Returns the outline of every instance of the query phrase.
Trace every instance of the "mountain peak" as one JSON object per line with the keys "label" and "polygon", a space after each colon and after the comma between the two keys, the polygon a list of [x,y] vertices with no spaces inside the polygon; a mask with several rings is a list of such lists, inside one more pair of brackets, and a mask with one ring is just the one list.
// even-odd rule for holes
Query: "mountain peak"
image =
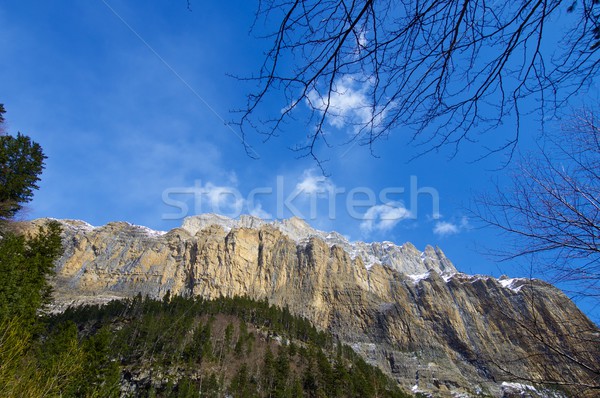
{"label": "mountain peak", "polygon": [[[79,221],[63,221],[64,254],[55,266],[56,277],[52,279],[55,295],[54,311],[76,303],[104,303],[115,298],[141,296],[160,298],[167,294],[209,298],[243,296],[288,308],[290,312],[308,318],[316,327],[333,331],[340,340],[350,343],[357,352],[380,367],[406,387],[431,392],[435,396],[451,396],[437,392],[452,390],[452,396],[469,396],[468,391],[487,391],[493,396],[503,396],[502,381],[510,382],[502,371],[493,367],[497,362],[528,379],[548,369],[572,370],[567,365],[542,354],[536,340],[523,339],[516,334],[514,320],[533,314],[547,314],[549,330],[535,329],[547,341],[554,341],[552,336],[569,336],[573,327],[596,334],[597,329],[558,289],[536,280],[505,278],[499,281],[492,277],[460,274],[437,247],[428,247],[422,252],[408,243],[399,246],[390,242],[351,242],[339,233],[318,231],[299,218],[268,222],[252,216],[243,216],[235,220],[215,214],[204,214],[185,219],[183,227],[189,232],[155,233],[142,227],[120,222],[94,227]],[[581,350],[581,338],[563,342],[568,353]],[[588,380],[587,373],[571,373],[574,380]],[[210,226],[219,225],[229,231],[226,236]],[[31,230],[44,219],[29,223]],[[309,239],[321,241],[309,245]],[[536,300],[528,301],[534,292]]]}
{"label": "mountain peak", "polygon": [[321,239],[330,246],[338,246],[348,253],[352,259],[359,257],[368,269],[375,264],[380,264],[406,274],[422,274],[432,270],[441,273],[449,274],[458,272],[452,264],[439,249],[428,245],[422,253],[408,241],[400,246],[388,241],[367,243],[361,241],[351,242],[344,236],[336,232],[326,232],[313,228],[304,220],[298,217],[292,217],[288,219],[269,221],[249,215],[242,215],[237,220],[221,215],[209,213],[194,216],[186,217],[183,222],[182,228],[194,235],[213,224],[221,227],[227,232],[237,228],[247,228],[256,229],[267,226],[278,230],[298,244],[306,244],[310,238],[315,237]]}

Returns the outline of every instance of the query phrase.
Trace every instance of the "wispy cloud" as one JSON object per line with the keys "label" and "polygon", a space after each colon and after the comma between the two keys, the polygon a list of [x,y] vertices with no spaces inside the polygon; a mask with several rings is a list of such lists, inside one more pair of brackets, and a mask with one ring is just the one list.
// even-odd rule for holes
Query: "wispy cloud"
{"label": "wispy cloud", "polygon": [[460,223],[455,223],[443,221],[437,221],[433,229],[434,234],[442,237],[447,236],[458,234],[462,231],[470,228],[469,222],[467,217],[462,217]]}
{"label": "wispy cloud", "polygon": [[205,196],[211,211],[220,214],[228,214],[232,213],[239,214],[242,210],[245,202],[238,190],[229,186],[218,186],[208,182],[201,190],[203,196]]}
{"label": "wispy cloud", "polygon": [[376,205],[369,208],[364,215],[363,220],[360,225],[361,230],[366,234],[370,234],[374,231],[381,232],[386,232],[392,229],[402,220],[412,217],[412,213],[401,203],[398,202],[388,203],[389,204]]}
{"label": "wispy cloud", "polygon": [[272,214],[271,214],[263,209],[261,203],[258,203],[258,204],[250,206],[250,204],[247,204],[250,216],[251,215],[260,218],[264,220],[268,220],[273,218]]}
{"label": "wispy cloud", "polygon": [[303,172],[300,181],[296,184],[295,189],[303,194],[310,195],[323,195],[335,189],[335,184],[331,180],[324,176],[320,175],[313,169],[308,169]]}
{"label": "wispy cloud", "polygon": [[433,231],[436,235],[443,236],[453,235],[459,233],[460,231],[459,227],[453,223],[440,221],[436,223],[434,228]]}
{"label": "wispy cloud", "polygon": [[370,80],[360,79],[346,75],[336,80],[332,91],[329,96],[321,95],[318,90],[311,90],[307,95],[307,100],[310,106],[323,112],[328,111],[327,123],[332,126],[341,129],[347,126],[354,126],[356,131],[362,125],[373,123],[375,127],[380,124],[382,120],[385,116],[385,112],[380,109],[375,109],[370,105],[369,92],[374,85]]}
{"label": "wispy cloud", "polygon": [[210,212],[229,216],[234,218],[245,213],[264,219],[270,219],[274,217],[262,208],[262,203],[251,200],[242,195],[238,187],[237,176],[231,173],[229,183],[225,185],[219,185],[209,182],[202,185],[201,182],[197,182],[194,188],[196,203],[194,204],[196,213],[205,212]]}

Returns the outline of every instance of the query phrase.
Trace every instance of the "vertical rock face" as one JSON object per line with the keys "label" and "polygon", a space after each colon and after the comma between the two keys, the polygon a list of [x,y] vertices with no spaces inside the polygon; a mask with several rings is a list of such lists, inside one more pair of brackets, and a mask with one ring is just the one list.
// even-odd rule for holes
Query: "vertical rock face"
{"label": "vertical rock face", "polygon": [[[409,389],[432,392],[436,396],[479,395],[503,396],[521,385],[513,380],[550,380],[560,378],[568,382],[584,383],[592,377],[582,367],[564,359],[566,355],[584,355],[586,361],[600,362],[598,347],[584,347],[586,352],[582,354],[581,332],[573,339],[573,328],[591,334],[600,332],[558,289],[540,281],[470,276],[459,273],[439,248],[427,247],[422,253],[410,244],[349,242],[339,234],[316,231],[298,218],[270,223],[249,216],[234,220],[214,215],[187,217],[182,227],[163,233],[120,222],[94,228],[80,221],[63,220],[65,253],[56,266],[55,293],[57,309],[73,304],[99,302],[139,294],[160,297],[168,291],[172,294],[197,295],[207,298],[242,295],[288,307],[295,314],[304,316],[321,328],[330,330]],[[28,228],[46,222],[36,219]]]}

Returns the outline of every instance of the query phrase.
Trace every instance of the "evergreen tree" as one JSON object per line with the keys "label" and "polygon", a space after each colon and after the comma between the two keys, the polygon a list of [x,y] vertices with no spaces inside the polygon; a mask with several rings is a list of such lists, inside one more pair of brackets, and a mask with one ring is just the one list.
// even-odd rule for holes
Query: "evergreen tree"
{"label": "evergreen tree", "polygon": [[[61,351],[73,353],[82,369],[73,368],[72,374],[66,376],[67,384],[53,390],[66,398],[77,396],[111,397],[117,393],[119,377],[135,384],[135,393],[131,396],[188,397],[279,398],[320,397],[372,397],[393,398],[406,397],[392,380],[366,362],[349,347],[342,344],[333,344],[331,335],[308,328],[307,341],[278,345],[267,335],[274,332],[264,326],[266,319],[283,319],[287,317],[284,313],[248,299],[228,298],[204,300],[173,295],[169,301],[140,297],[100,306],[92,305],[74,308],[48,318],[49,331],[45,336],[41,351],[53,362],[66,364],[70,363]],[[215,363],[214,348],[222,346],[228,332],[221,325],[231,325],[231,343],[236,340],[235,324],[239,325],[238,341],[241,352],[223,352],[220,363]],[[0,374],[0,396],[40,396],[32,393],[23,393],[19,395],[2,393],[2,380],[14,380],[26,373],[20,371]],[[244,356],[244,339],[255,342],[258,355]],[[286,321],[292,334],[293,325],[301,325],[300,319],[290,315]],[[247,324],[239,317],[254,313],[254,322]],[[8,357],[0,349],[0,364]],[[39,388],[45,384],[36,382],[31,386]],[[83,343],[77,344],[77,330]],[[14,334],[9,338],[13,343],[18,337]],[[319,344],[324,341],[329,341],[323,348]],[[118,372],[121,364],[124,371],[122,375]],[[287,339],[292,337],[283,333],[281,337]],[[62,365],[54,369],[68,369]],[[19,393],[31,389],[18,389]],[[179,360],[183,353],[184,361]]]}
{"label": "evergreen tree", "polygon": [[233,323],[229,323],[226,328],[225,331],[225,336],[224,340],[225,348],[225,352],[229,351],[233,335],[234,329]]}
{"label": "evergreen tree", "polygon": [[262,385],[264,390],[267,391],[269,396],[271,396],[274,384],[275,370],[275,361],[274,356],[270,348],[268,345],[264,355],[262,373]]}
{"label": "evergreen tree", "polygon": [[218,379],[215,373],[211,373],[210,377],[205,380],[202,386],[201,396],[204,397],[211,398],[219,396],[219,390],[220,388]]}
{"label": "evergreen tree", "polygon": [[291,397],[294,398],[303,398],[304,396],[302,383],[300,379],[299,378],[295,378],[292,386],[291,393]]}
{"label": "evergreen tree", "polygon": [[[23,204],[29,202],[32,198],[34,190],[38,188],[39,175],[43,169],[45,157],[40,146],[29,138],[18,133],[16,137],[0,134],[0,303],[0,320],[8,316],[23,317],[26,323],[33,323],[36,319],[36,311],[48,303],[51,291],[47,279],[53,269],[53,263],[62,252],[59,224],[54,222],[40,228],[34,237],[20,236],[8,230],[7,223],[21,209]],[[0,126],[4,121],[5,107],[0,104]]]}
{"label": "evergreen tree", "polygon": [[231,382],[230,391],[233,396],[237,398],[251,398],[257,396],[254,386],[251,383],[247,365],[243,364],[239,369],[234,377]]}
{"label": "evergreen tree", "polygon": [[53,273],[54,262],[62,252],[62,247],[60,235],[61,229],[57,222],[52,222],[44,227],[40,227],[36,236],[29,238],[11,233],[7,233],[0,241],[0,320],[6,317],[21,317],[27,324],[34,324],[38,319],[36,312],[50,302],[51,286],[46,278]]}
{"label": "evergreen tree", "polygon": [[38,188],[39,177],[44,167],[45,156],[40,145],[34,142],[27,136],[17,133],[16,137],[8,135],[0,135],[0,220],[5,221],[11,219],[22,208],[23,204],[27,203],[32,200],[34,190]]}
{"label": "evergreen tree", "polygon": [[[45,157],[40,146],[29,138],[18,133],[16,137],[0,134],[0,337],[0,396],[7,397],[68,396],[72,383],[80,372],[83,355],[77,337],[77,329],[73,323],[68,323],[47,339],[44,345],[37,345],[33,336],[41,330],[39,313],[50,300],[51,289],[48,280],[53,271],[54,262],[62,252],[60,225],[56,221],[41,227],[31,236],[20,235],[8,227],[10,221],[23,205],[31,200],[44,164]],[[0,104],[0,133],[3,134],[4,106]]]}
{"label": "evergreen tree", "polygon": [[177,398],[195,398],[199,396],[198,388],[192,380],[185,378],[179,382],[177,392]]}
{"label": "evergreen tree", "polygon": [[83,396],[93,396],[93,395],[105,397],[118,397],[119,393],[120,369],[118,363],[111,358],[111,330],[107,327],[102,327],[96,334],[84,342],[85,360],[82,384],[83,390]]}
{"label": "evergreen tree", "polygon": [[287,347],[280,345],[277,357],[275,362],[274,393],[274,397],[279,398],[286,398],[290,396],[291,391],[288,387],[288,381],[290,377],[290,364]]}
{"label": "evergreen tree", "polygon": [[85,355],[79,343],[78,336],[78,330],[76,324],[70,320],[59,325],[48,337],[43,343],[37,346],[37,357],[40,369],[44,375],[48,375],[48,379],[46,383],[41,384],[53,384],[57,380],[59,384],[57,391],[58,395],[66,397],[74,397],[80,395],[78,391],[81,386],[85,386],[87,381],[84,376]]}

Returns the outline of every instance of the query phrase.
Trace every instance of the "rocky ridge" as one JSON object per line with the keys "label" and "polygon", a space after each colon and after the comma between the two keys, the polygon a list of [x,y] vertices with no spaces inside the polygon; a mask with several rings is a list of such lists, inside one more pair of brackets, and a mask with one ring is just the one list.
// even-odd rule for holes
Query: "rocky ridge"
{"label": "rocky ridge", "polygon": [[[531,396],[551,396],[515,382],[515,377],[525,380],[542,380],[559,376],[572,381],[585,381],[590,375],[553,355],[537,355],[548,350],[534,336],[544,333],[544,344],[555,343],[568,352],[578,351],[577,342],[565,339],[574,324],[597,333],[597,329],[559,289],[540,281],[464,275],[458,272],[440,249],[428,246],[422,253],[410,244],[350,242],[340,234],[317,231],[300,219],[267,222],[247,215],[235,220],[216,215],[201,215],[185,219],[181,228],[160,232],[122,222],[93,227],[81,221],[63,220],[65,253],[56,266],[55,291],[55,310],[82,303],[100,302],[139,294],[160,297],[167,293],[209,297],[243,295],[288,307],[293,313],[306,317],[319,327],[330,330],[364,356],[393,376],[406,388],[439,396],[510,396],[519,385]],[[30,228],[47,221],[37,220],[29,224]],[[537,313],[536,324],[528,323]]]}
{"label": "rocky ridge", "polygon": [[368,243],[359,241],[351,242],[344,236],[334,231],[330,232],[325,232],[314,229],[302,219],[295,217],[289,219],[277,220],[269,222],[253,216],[242,215],[238,220],[215,214],[204,214],[184,219],[182,228],[194,235],[209,226],[218,225],[228,232],[235,228],[245,228],[254,229],[267,226],[277,229],[285,235],[300,245],[306,246],[311,238],[315,237],[325,242],[331,247],[335,245],[340,247],[350,255],[352,260],[359,256],[368,270],[374,264],[384,265],[401,272],[418,275],[433,270],[441,274],[451,275],[457,272],[453,264],[448,260],[440,249],[427,246],[423,252],[419,252],[412,244],[408,242],[401,246],[388,241]]}

